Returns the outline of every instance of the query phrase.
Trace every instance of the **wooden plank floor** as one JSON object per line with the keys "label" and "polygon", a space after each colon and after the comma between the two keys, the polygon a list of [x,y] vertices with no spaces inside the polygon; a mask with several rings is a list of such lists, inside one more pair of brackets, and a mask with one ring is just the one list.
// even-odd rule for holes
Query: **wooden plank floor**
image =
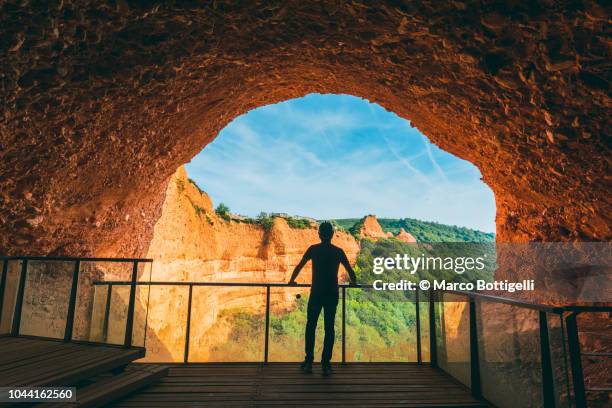
{"label": "wooden plank floor", "polygon": [[281,363],[265,365],[246,364],[210,364],[170,365],[168,376],[156,384],[116,403],[115,407],[289,407],[430,407],[482,407],[487,406],[471,397],[468,390],[455,382],[447,374],[426,365],[406,364],[378,364],[358,363],[334,366],[334,375],[324,378],[320,373],[320,366],[316,365],[312,375],[303,374],[296,364]]}
{"label": "wooden plank floor", "polygon": [[116,347],[68,343],[57,340],[51,340],[17,337],[0,337],[0,386],[27,386],[62,385],[73,385],[90,377],[129,363],[145,355],[144,349],[140,348],[125,349]]}

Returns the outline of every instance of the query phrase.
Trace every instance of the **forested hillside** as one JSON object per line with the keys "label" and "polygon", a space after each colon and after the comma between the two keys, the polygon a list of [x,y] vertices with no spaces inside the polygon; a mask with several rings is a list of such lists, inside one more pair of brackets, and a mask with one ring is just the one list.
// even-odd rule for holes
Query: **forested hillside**
{"label": "forested hillside", "polygon": [[[385,232],[391,232],[396,235],[402,227],[417,239],[418,242],[493,242],[496,234],[484,232],[463,227],[454,226],[437,223],[418,220],[410,218],[395,219],[387,218],[378,218],[378,221]],[[339,227],[347,231],[355,230],[355,225],[362,221],[360,219],[352,218],[340,219],[333,220]]]}

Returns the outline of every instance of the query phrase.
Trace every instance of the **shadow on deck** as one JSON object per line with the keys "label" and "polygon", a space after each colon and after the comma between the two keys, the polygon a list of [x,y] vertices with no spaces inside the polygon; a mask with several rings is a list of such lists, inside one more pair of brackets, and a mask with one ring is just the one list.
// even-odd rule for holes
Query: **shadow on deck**
{"label": "shadow on deck", "polygon": [[1,337],[0,342],[0,373],[0,386],[23,386],[72,385],[79,381],[101,373],[123,367],[131,362],[144,356],[145,352],[143,348],[130,348],[126,349],[112,346],[79,344],[59,341],[16,337]]}
{"label": "shadow on deck", "polygon": [[[103,406],[113,401],[151,384],[167,373],[167,367],[150,364],[145,365],[139,364],[127,365],[145,355],[145,349],[140,347],[127,348],[109,345],[73,343],[50,339],[15,337],[0,337],[0,387],[29,387],[62,386],[76,388],[76,395],[78,406],[89,407]],[[71,405],[64,402],[55,404],[45,403],[45,407]],[[9,406],[6,402],[0,406]],[[26,407],[33,404],[26,403]]]}
{"label": "shadow on deck", "polygon": [[380,407],[483,407],[487,405],[473,398],[467,389],[440,370],[414,363],[353,363],[334,366],[334,375],[324,378],[320,372],[320,366],[316,365],[312,376],[301,373],[297,363],[245,364],[204,364],[170,365],[168,375],[155,384],[134,394],[115,404],[114,407],[178,407],[182,406],[197,407],[307,407],[323,406]]}

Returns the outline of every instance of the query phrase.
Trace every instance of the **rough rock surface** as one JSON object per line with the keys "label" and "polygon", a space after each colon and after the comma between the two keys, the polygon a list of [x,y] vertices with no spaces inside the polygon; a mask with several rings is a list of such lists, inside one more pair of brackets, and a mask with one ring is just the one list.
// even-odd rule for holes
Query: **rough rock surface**
{"label": "rough rock surface", "polygon": [[360,238],[363,238],[375,240],[393,237],[393,234],[390,232],[384,232],[377,219],[376,215],[366,215],[360,222],[361,226],[359,230],[359,234]]}
{"label": "rough rock surface", "polygon": [[417,241],[415,237],[411,234],[408,232],[403,229],[405,228],[400,228],[399,234],[395,235],[395,238],[401,241],[408,243],[416,243]]}
{"label": "rough rock surface", "polygon": [[250,109],[315,92],[353,94],[377,103],[407,119],[442,148],[477,165],[496,196],[498,241],[527,241],[610,240],[611,232],[609,190],[610,142],[609,13],[599,1],[536,1],[522,2],[464,1],[375,2],[355,1],[186,2],[118,2],[3,2],[0,6],[0,99],[3,105],[0,120],[0,253],[145,255],[159,215],[168,178],[212,140],[229,121]]}

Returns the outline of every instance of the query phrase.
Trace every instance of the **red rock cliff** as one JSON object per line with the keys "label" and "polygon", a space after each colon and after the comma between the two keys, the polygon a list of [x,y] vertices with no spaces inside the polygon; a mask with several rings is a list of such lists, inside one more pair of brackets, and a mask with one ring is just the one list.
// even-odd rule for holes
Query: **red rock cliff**
{"label": "red rock cliff", "polygon": [[[285,219],[276,217],[272,227],[267,231],[258,224],[224,220],[215,213],[211,199],[188,179],[185,169],[181,167],[170,179],[160,217],[154,228],[154,234],[146,256],[154,259],[152,270],[152,281],[284,282],[288,280],[293,269],[309,246],[319,241],[317,227],[302,229],[290,228]],[[209,358],[211,348],[223,341],[229,329],[218,322],[219,315],[224,309],[235,308],[256,313],[263,311],[265,298],[263,288],[220,288],[198,287],[193,292],[192,339],[193,349],[190,359],[203,360]],[[151,335],[147,338],[148,356],[154,360],[181,360],[183,353],[184,326],[187,304],[187,287],[157,287],[152,290],[149,303],[148,328]],[[350,261],[354,263],[360,247],[350,234],[339,232],[334,237],[333,242],[344,249]],[[279,292],[272,301],[273,307],[284,308],[293,299],[293,295]],[[297,281],[310,282],[311,267],[308,263]],[[167,319],[178,315],[178,319]]]}
{"label": "red rock cliff", "polygon": [[388,238],[393,237],[393,234],[389,232],[384,232],[377,219],[375,215],[368,215],[362,219],[361,223],[361,227],[359,231],[359,236],[362,238],[367,238],[375,240],[383,238]]}
{"label": "red rock cliff", "polygon": [[[302,229],[290,228],[284,218],[275,218],[272,228],[267,231],[258,224],[224,220],[215,213],[212,202],[206,193],[200,191],[187,177],[185,170],[181,167],[170,180],[161,216],[154,228],[154,235],[149,247],[147,256],[154,259],[152,280],[197,281],[256,281],[275,282],[288,280],[291,272],[309,245],[319,242],[317,227]],[[351,235],[339,231],[334,237],[334,243],[344,249],[351,262],[355,261],[360,246]],[[299,279],[307,282],[311,268],[307,266]]]}

